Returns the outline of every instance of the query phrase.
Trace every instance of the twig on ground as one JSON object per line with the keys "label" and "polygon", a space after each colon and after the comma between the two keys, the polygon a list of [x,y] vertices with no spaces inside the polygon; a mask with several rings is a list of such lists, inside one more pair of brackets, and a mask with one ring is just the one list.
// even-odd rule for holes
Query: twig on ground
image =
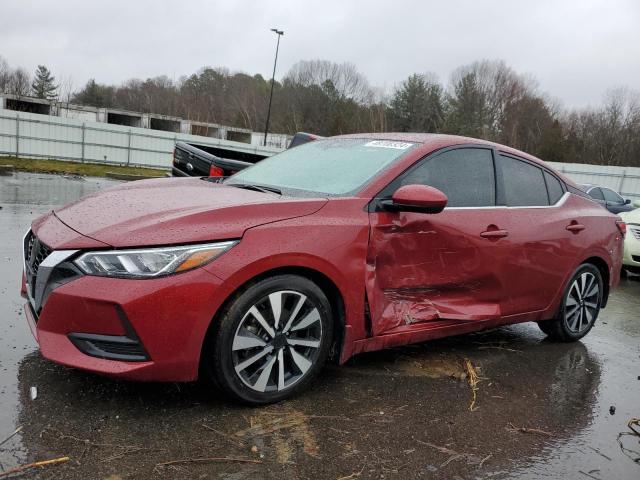
{"label": "twig on ground", "polygon": [[439,452],[450,456],[445,462],[440,465],[440,469],[452,462],[460,459],[464,459],[468,464],[473,465],[480,465],[492,455],[490,455],[483,460],[480,459],[480,457],[474,454],[462,452],[458,452],[452,449],[442,446],[440,446],[414,438],[416,442],[427,446]]}
{"label": "twig on ground", "polygon": [[597,453],[606,459],[610,461],[612,461],[612,459],[608,456],[604,454],[599,450],[593,447],[588,446],[590,447],[589,448],[593,450],[593,451]]}
{"label": "twig on ground", "polygon": [[4,444],[5,443],[22,430],[23,427],[21,426],[17,427],[13,433],[12,433],[6,438],[0,442],[0,446]]}
{"label": "twig on ground", "polygon": [[419,443],[430,447],[442,453],[450,455],[456,455],[459,453],[455,451],[446,447],[437,446],[437,445],[417,439],[413,439]]}
{"label": "twig on ground", "polygon": [[476,370],[469,359],[465,359],[464,364],[467,375],[469,385],[470,385],[472,393],[472,398],[471,402],[469,406],[469,411],[474,411],[477,395],[478,386],[477,388],[478,378]]}
{"label": "twig on ground", "polygon": [[517,427],[512,423],[510,422],[507,429],[512,431],[516,431],[522,433],[542,435],[550,437],[554,435],[550,432],[539,429],[533,428],[521,427]]}
{"label": "twig on ground", "polygon": [[362,474],[364,470],[365,466],[364,464],[359,472],[355,472],[347,476],[340,477],[336,480],[351,480],[357,478],[359,478]]}
{"label": "twig on ground", "polygon": [[111,462],[111,461],[125,456],[126,455],[139,452],[140,451],[153,450],[149,448],[139,447],[130,447],[132,448],[127,448],[119,453],[113,455],[102,460],[102,462]]}
{"label": "twig on ground", "polygon": [[238,447],[242,448],[246,445],[241,441],[239,441],[233,438],[233,437],[203,423],[202,426],[207,429],[217,434],[229,442],[233,444]]}
{"label": "twig on ground", "polygon": [[479,349],[477,350],[492,349],[503,350],[511,352],[522,353],[522,350],[513,349],[499,346],[482,346],[477,348]]}
{"label": "twig on ground", "polygon": [[[629,420],[627,425],[631,432],[622,432],[618,434],[617,441],[623,454],[629,458],[636,463],[640,464],[640,452],[625,447],[621,439],[626,436],[640,437],[640,418],[633,418]],[[632,453],[635,457],[631,455]]]}
{"label": "twig on ground", "polygon": [[442,468],[452,462],[460,459],[465,457],[465,454],[459,454],[461,453],[453,455],[439,466]]}
{"label": "twig on ground", "polygon": [[10,475],[28,470],[34,468],[40,468],[51,465],[67,462],[71,458],[64,456],[66,457],[60,457],[55,459],[40,461],[15,467],[0,473],[0,478],[5,477]]}
{"label": "twig on ground", "polygon": [[182,459],[163,462],[156,464],[156,467],[162,466],[166,466],[180,464],[197,463],[220,462],[247,463],[254,464],[260,464],[264,463],[260,460],[248,459],[244,458],[224,457],[211,457],[209,458],[200,458]]}
{"label": "twig on ground", "polygon": [[484,464],[484,463],[492,457],[492,454],[488,454],[484,459],[482,459],[479,465],[480,469]]}
{"label": "twig on ground", "polygon": [[601,480],[601,479],[592,475],[581,470],[578,471],[578,472],[586,476],[595,480]]}

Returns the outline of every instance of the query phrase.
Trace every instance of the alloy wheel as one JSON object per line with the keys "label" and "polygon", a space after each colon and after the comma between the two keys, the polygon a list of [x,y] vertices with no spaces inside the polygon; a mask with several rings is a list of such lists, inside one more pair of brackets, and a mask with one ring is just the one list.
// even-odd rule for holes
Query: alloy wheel
{"label": "alloy wheel", "polygon": [[584,272],[575,278],[571,286],[565,301],[565,319],[566,325],[569,331],[574,334],[579,334],[588,329],[595,319],[599,310],[600,296],[599,283],[595,275],[589,272]]}
{"label": "alloy wheel", "polygon": [[235,332],[231,348],[233,365],[236,374],[245,385],[258,392],[279,392],[290,388],[297,383],[307,374],[318,358],[322,340],[322,323],[319,309],[310,298],[299,292],[291,290],[280,290],[265,296],[246,311]]}

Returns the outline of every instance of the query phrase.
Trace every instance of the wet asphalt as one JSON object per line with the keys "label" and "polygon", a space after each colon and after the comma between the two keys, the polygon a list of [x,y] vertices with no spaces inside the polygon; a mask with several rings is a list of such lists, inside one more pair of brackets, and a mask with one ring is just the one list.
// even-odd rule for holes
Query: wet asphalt
{"label": "wet asphalt", "polygon": [[[640,416],[640,276],[623,280],[593,330],[581,342],[562,344],[548,342],[535,325],[525,324],[358,356],[342,367],[329,365],[311,390],[287,402],[264,408],[251,408],[234,405],[203,384],[147,384],[118,381],[58,366],[41,358],[24,318],[19,290],[21,270],[21,239],[33,218],[59,205],[115,183],[109,180],[36,174],[15,173],[0,178],[0,443],[0,473],[20,464],[69,456],[68,462],[30,471],[19,478],[123,479],[130,478],[311,478],[441,478],[454,479],[499,478],[640,479],[640,437],[625,434],[629,419]],[[477,376],[473,409],[473,389],[470,383],[470,368]],[[22,429],[6,441],[17,428]]]}

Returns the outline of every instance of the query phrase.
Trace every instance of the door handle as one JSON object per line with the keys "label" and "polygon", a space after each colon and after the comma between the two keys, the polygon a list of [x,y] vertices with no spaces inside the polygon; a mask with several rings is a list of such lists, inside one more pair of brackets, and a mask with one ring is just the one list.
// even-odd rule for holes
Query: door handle
{"label": "door handle", "polygon": [[585,226],[574,221],[566,227],[566,231],[567,230],[573,233],[578,233],[586,228]]}
{"label": "door handle", "polygon": [[503,238],[508,236],[509,234],[507,230],[501,230],[498,229],[494,230],[488,230],[481,233],[480,232],[480,236],[484,238],[495,239]]}

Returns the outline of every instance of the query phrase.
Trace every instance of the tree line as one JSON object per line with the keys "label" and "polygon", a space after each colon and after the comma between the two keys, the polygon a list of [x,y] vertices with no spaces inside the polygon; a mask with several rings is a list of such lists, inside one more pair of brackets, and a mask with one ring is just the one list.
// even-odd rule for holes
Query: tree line
{"label": "tree line", "polygon": [[[413,73],[388,93],[371,86],[365,76],[351,63],[339,64],[322,60],[297,62],[275,85],[270,124],[273,132],[292,134],[300,130],[327,136],[359,132],[402,131],[448,133],[487,139],[523,150],[549,161],[640,167],[640,94],[623,87],[609,91],[596,107],[567,110],[539,89],[534,77],[517,73],[502,61],[480,61],[457,68],[446,84],[430,73]],[[0,90],[18,95],[29,95],[88,105],[162,114],[198,121],[223,124],[259,131],[265,126],[270,81],[261,76],[208,67],[176,80],[161,76],[144,80],[132,79],[117,85],[101,84],[92,79],[78,90],[72,89],[69,82],[59,85],[46,67],[40,65],[33,76],[21,68],[13,69],[0,58]]]}

